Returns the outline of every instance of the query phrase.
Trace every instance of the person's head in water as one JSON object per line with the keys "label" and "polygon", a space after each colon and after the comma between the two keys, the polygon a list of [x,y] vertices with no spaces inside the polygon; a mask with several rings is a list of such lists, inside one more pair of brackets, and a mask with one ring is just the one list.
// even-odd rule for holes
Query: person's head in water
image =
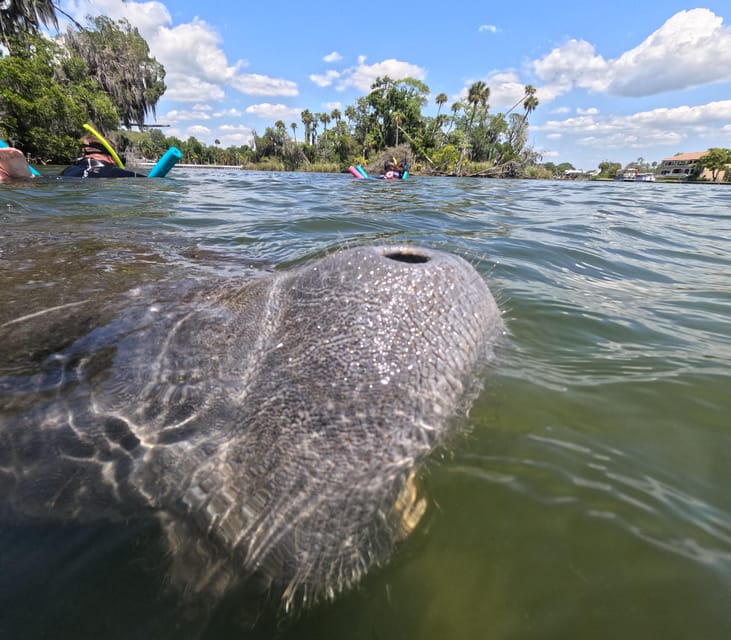
{"label": "person's head in water", "polygon": [[122,160],[114,156],[105,146],[102,142],[95,137],[89,136],[84,136],[80,139],[81,155],[71,165],[63,170],[60,175],[68,177],[95,178],[144,177],[146,175],[123,169]]}
{"label": "person's head in water", "polygon": [[384,167],[384,173],[383,177],[386,179],[400,178],[402,174],[400,169],[394,161],[389,160],[385,162]]}
{"label": "person's head in water", "polygon": [[83,136],[81,139],[81,145],[82,157],[87,158],[91,158],[111,163],[115,162],[113,158],[101,142],[92,136]]}

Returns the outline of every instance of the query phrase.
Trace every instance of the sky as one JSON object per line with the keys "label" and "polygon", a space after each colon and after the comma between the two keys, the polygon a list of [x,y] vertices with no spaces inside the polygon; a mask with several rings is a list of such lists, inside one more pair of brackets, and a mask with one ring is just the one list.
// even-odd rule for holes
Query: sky
{"label": "sky", "polygon": [[294,134],[302,139],[301,111],[326,112],[343,109],[368,93],[372,82],[380,76],[419,78],[431,89],[429,103],[422,111],[427,115],[437,114],[436,95],[443,92],[450,98],[444,109],[464,97],[470,84],[481,79],[491,88],[490,111],[506,110],[522,98],[525,84],[534,85],[540,106],[529,117],[529,144],[542,155],[544,162],[569,162],[577,169],[592,170],[602,161],[628,163],[640,159],[652,163],[681,152],[701,151],[713,147],[731,147],[731,3],[727,0],[698,4],[668,0],[661,2],[563,2],[559,0],[491,3],[481,0],[372,3],[307,1],[271,2],[167,0],[163,1],[61,0],[61,8],[82,23],[88,15],[106,15],[115,19],[126,18],[146,38],[153,56],[166,67],[166,91],[148,122],[171,125],[161,131],[185,140],[191,135],[210,146],[218,139],[222,147],[252,143],[252,131],[262,132],[278,120],[297,124]]}

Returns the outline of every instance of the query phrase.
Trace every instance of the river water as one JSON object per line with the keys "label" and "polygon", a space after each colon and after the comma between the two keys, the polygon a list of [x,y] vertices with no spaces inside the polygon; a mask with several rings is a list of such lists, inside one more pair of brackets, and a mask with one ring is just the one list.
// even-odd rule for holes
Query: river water
{"label": "river water", "polygon": [[158,567],[153,532],[131,528],[117,532],[97,527],[29,527],[0,523],[0,638],[294,638],[727,639],[731,635],[731,188],[722,186],[636,183],[509,181],[415,177],[400,183],[355,180],[348,175],[290,174],[175,169],[168,179],[101,181],[42,179],[0,186],[0,324],[30,312],[178,272],[238,276],[291,267],[344,246],[377,242],[422,244],[463,255],[484,275],[503,310],[510,337],[472,411],[467,433],[430,461],[419,482],[429,504],[424,520],[390,563],[334,602],[283,620],[261,612],[257,623],[230,604],[205,617],[180,613]]}

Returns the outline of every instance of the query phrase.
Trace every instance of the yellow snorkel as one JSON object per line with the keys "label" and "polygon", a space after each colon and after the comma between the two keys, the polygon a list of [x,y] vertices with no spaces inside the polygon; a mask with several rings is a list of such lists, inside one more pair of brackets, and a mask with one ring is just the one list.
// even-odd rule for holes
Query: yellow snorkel
{"label": "yellow snorkel", "polygon": [[86,123],[82,126],[85,129],[97,138],[97,139],[109,153],[119,168],[124,168],[124,165],[119,157],[115,151],[102,135],[95,130],[92,126]]}

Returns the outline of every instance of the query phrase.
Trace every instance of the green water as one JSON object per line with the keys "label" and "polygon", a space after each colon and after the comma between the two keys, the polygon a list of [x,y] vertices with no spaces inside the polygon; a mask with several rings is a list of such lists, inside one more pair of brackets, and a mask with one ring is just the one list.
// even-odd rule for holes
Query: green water
{"label": "green water", "polygon": [[257,620],[231,602],[207,616],[179,610],[156,560],[158,549],[151,531],[112,532],[90,528],[31,528],[0,524],[0,637],[350,638],[629,639],[731,638],[731,188],[704,185],[463,180],[414,177],[399,184],[352,180],[349,176],[175,171],[169,180],[107,181],[44,180],[0,186],[0,322],[76,299],[131,288],[171,273],[249,275],[264,270],[285,269],[343,246],[372,242],[413,242],[465,255],[486,278],[500,305],[511,334],[472,411],[467,431],[432,459],[418,480],[429,505],[425,519],[391,562],[334,602],[286,619],[262,609]]}

